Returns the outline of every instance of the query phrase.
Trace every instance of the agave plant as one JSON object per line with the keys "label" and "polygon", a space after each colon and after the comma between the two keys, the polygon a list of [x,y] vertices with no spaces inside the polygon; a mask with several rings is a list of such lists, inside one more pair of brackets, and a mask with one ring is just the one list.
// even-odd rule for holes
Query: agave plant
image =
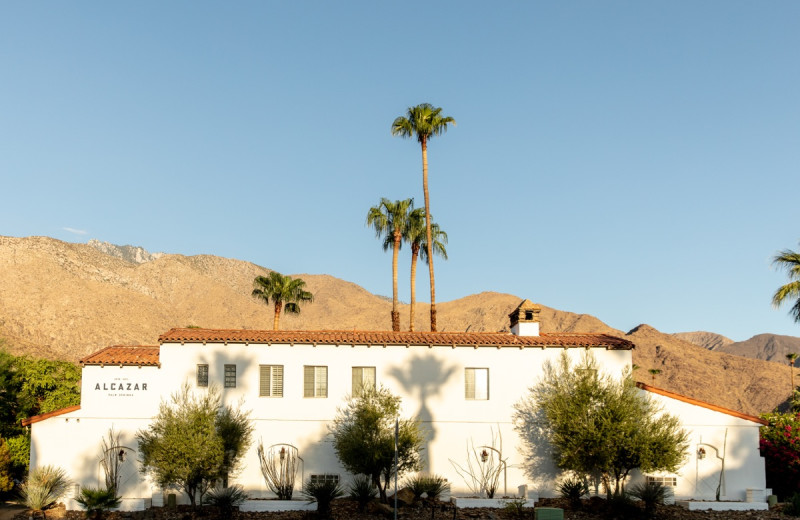
{"label": "agave plant", "polygon": [[119,506],[121,502],[120,498],[116,496],[114,489],[103,489],[87,488],[83,487],[81,491],[80,495],[76,500],[80,505],[86,509],[86,514],[87,518],[92,518],[99,519],[103,517],[103,512]]}
{"label": "agave plant", "polygon": [[34,511],[42,511],[53,504],[65,495],[70,484],[70,481],[64,469],[49,465],[34,469],[30,474],[29,478],[20,486],[20,495],[23,501],[28,508]]}

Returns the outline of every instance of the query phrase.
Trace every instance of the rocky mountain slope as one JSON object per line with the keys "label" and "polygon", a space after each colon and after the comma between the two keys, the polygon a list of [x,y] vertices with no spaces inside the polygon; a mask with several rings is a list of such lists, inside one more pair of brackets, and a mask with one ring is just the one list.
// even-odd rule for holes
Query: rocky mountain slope
{"label": "rocky mountain slope", "polygon": [[671,334],[673,336],[687,342],[700,346],[709,350],[719,350],[724,347],[733,343],[733,340],[719,334],[703,331],[697,331],[695,332],[684,332]]}
{"label": "rocky mountain slope", "polygon": [[[248,262],[211,256],[152,255],[136,248],[123,253],[113,247],[67,243],[44,237],[17,238],[0,237],[0,335],[13,352],[73,360],[112,344],[156,344],[158,335],[173,327],[194,325],[203,327],[267,329],[272,327],[272,309],[250,297],[253,277],[266,273],[267,269]],[[637,344],[633,362],[638,365],[637,379],[653,384],[647,369],[661,368],[654,385],[747,413],[767,412],[789,397],[789,367],[775,368],[775,364],[711,351],[643,325],[626,334],[593,317],[543,307],[541,318],[543,332],[602,332],[626,337]],[[341,329],[384,330],[390,327],[391,302],[352,283],[326,275],[300,274],[316,297],[313,303],[303,307],[302,314],[281,316],[283,329]],[[440,329],[446,331],[495,331],[508,329],[507,315],[523,298],[519,296],[488,292],[438,304]],[[420,305],[415,319],[418,330],[425,330],[427,306]],[[408,328],[407,306],[401,307],[401,327]]]}

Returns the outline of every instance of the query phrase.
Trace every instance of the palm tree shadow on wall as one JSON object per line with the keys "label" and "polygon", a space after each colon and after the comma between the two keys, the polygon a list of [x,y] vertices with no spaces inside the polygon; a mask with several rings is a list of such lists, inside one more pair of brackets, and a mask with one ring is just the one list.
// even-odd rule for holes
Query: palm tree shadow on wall
{"label": "palm tree shadow on wall", "polygon": [[436,437],[436,431],[433,425],[433,417],[428,404],[429,399],[440,394],[446,383],[455,373],[457,369],[455,366],[445,367],[444,362],[431,355],[423,356],[416,355],[403,367],[393,367],[388,374],[399,382],[407,394],[419,400],[420,407],[416,415],[418,419],[427,431],[425,449],[421,457],[424,471],[430,471],[430,446]]}

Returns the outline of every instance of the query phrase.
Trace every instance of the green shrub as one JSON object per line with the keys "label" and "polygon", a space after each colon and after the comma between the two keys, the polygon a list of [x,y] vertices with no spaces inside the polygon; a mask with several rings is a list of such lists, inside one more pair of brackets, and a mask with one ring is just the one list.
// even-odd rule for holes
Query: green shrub
{"label": "green shrub", "polygon": [[647,482],[633,485],[629,490],[629,495],[640,500],[644,503],[646,514],[651,515],[655,510],[657,505],[663,505],[667,499],[672,496],[672,489],[658,482]]}
{"label": "green shrub", "polygon": [[207,496],[207,502],[211,505],[218,507],[222,511],[229,514],[233,509],[242,505],[249,497],[240,485],[234,485],[226,488],[216,489],[212,489]]}
{"label": "green shrub", "polygon": [[613,494],[608,497],[606,503],[606,517],[610,519],[616,519],[627,520],[641,516],[641,511],[634,503],[626,491],[621,491],[623,492]]}
{"label": "green shrub", "polygon": [[800,516],[800,493],[795,493],[789,499],[783,508],[783,513],[788,515],[795,516]]}
{"label": "green shrub", "polygon": [[415,500],[419,500],[424,492],[428,498],[435,499],[439,499],[441,495],[449,491],[450,486],[446,478],[438,475],[426,475],[418,474],[407,479],[404,486],[413,493]]}
{"label": "green shrub", "polygon": [[506,502],[503,508],[508,514],[510,516],[514,518],[523,518],[526,516],[526,512],[525,507],[528,501],[524,498],[515,498]]}
{"label": "green shrub", "polygon": [[64,496],[70,483],[65,471],[63,469],[48,465],[43,467],[34,469],[27,480],[20,487],[20,494],[26,506],[35,511],[41,511],[48,507]]}
{"label": "green shrub", "polygon": [[317,502],[317,511],[318,515],[324,518],[329,518],[331,511],[331,505],[334,499],[344,496],[344,492],[339,483],[331,480],[315,480],[309,479],[304,483],[303,494],[309,501],[309,503]]}
{"label": "green shrub", "polygon": [[101,518],[104,511],[120,506],[121,499],[116,496],[113,489],[99,489],[82,487],[80,495],[76,500],[80,505],[86,509],[86,514],[87,518]]}
{"label": "green shrub", "polygon": [[378,491],[368,476],[361,474],[354,477],[348,487],[348,495],[353,499],[357,501],[359,511],[363,512],[366,505],[378,496]]}
{"label": "green shrub", "polygon": [[583,480],[575,477],[571,477],[561,482],[558,487],[558,490],[561,497],[567,499],[572,507],[576,509],[580,508],[582,504],[581,499],[589,493],[589,488],[587,483]]}

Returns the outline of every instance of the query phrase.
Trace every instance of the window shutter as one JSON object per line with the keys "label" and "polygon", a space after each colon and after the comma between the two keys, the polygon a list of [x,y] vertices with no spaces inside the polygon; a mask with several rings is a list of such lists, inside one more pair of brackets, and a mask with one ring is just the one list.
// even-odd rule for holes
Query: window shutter
{"label": "window shutter", "polygon": [[314,381],[315,367],[311,366],[304,366],[304,397],[314,397]]}
{"label": "window shutter", "polygon": [[272,366],[272,397],[283,397],[283,366]]}
{"label": "window shutter", "polygon": [[356,396],[360,395],[362,387],[362,377],[363,369],[360,367],[352,367],[352,388],[351,395],[355,397]]}
{"label": "window shutter", "polygon": [[475,379],[475,393],[474,398],[478,400],[488,400],[488,369],[474,369]]}
{"label": "window shutter", "polygon": [[262,365],[260,367],[259,394],[259,396],[264,396],[268,397],[271,395],[270,390],[271,371],[271,367]]}
{"label": "window shutter", "polygon": [[475,369],[471,368],[465,368],[465,399],[475,399]]}
{"label": "window shutter", "polygon": [[316,368],[315,378],[316,377],[315,397],[327,397],[327,366],[320,366]]}

